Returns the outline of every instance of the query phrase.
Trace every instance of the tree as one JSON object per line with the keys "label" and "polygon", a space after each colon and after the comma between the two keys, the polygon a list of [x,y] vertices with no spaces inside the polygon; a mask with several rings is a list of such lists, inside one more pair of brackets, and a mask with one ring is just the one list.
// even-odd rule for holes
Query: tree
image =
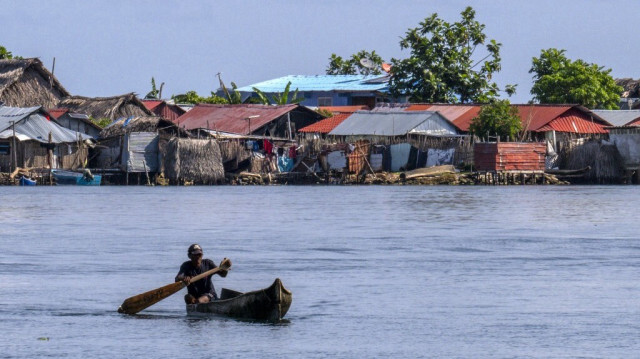
{"label": "tree", "polygon": [[478,137],[495,136],[499,136],[501,140],[506,141],[510,140],[515,141],[522,129],[522,123],[516,107],[510,105],[509,100],[495,100],[488,104],[482,107],[477,117],[473,119],[469,127],[469,132]]}
{"label": "tree", "polygon": [[197,92],[192,90],[193,91],[187,91],[186,93],[177,95],[172,95],[171,99],[173,99],[175,103],[186,103],[197,104],[201,103],[214,104],[226,104],[229,102],[222,97],[216,95],[215,93],[211,92],[211,95],[208,97],[203,97],[198,95]]}
{"label": "tree", "polygon": [[[392,59],[390,91],[393,96],[408,95],[411,102],[422,102],[465,103],[470,102],[485,103],[498,96],[499,87],[491,81],[493,74],[501,69],[500,44],[494,40],[488,40],[484,32],[484,25],[475,20],[475,11],[468,6],[461,14],[462,18],[459,22],[451,23],[444,21],[434,14],[422,21],[418,27],[408,30],[400,42],[401,49],[410,49],[410,56],[404,60]],[[479,61],[482,54],[475,54],[478,48],[483,48],[487,51]]]}
{"label": "tree", "polygon": [[0,60],[3,59],[23,59],[23,57],[19,56],[14,56],[11,51],[8,51],[4,46],[0,46]]}
{"label": "tree", "polygon": [[278,93],[272,96],[272,101],[268,98],[266,94],[259,89],[255,87],[252,88],[254,92],[258,95],[259,102],[266,105],[274,104],[276,105],[295,104],[299,103],[304,100],[304,97],[298,97],[298,89],[296,89],[293,95],[290,100],[289,97],[290,87],[292,83],[289,81],[286,86],[282,94]]}
{"label": "tree", "polygon": [[[357,74],[366,75],[379,75],[383,72],[380,69],[383,62],[383,59],[374,51],[369,52],[365,50],[361,50],[360,52],[352,55],[350,59],[344,60],[341,56],[337,56],[335,53],[331,55],[329,64],[326,70],[326,74],[331,75],[353,75]],[[375,66],[371,68],[363,66],[361,62],[362,59],[369,59]]]}
{"label": "tree", "polygon": [[145,99],[159,99],[164,83],[161,83],[159,91],[156,87],[156,85],[154,77],[152,77],[151,81],[152,89],[145,97]]}
{"label": "tree", "polygon": [[580,59],[572,61],[565,56],[565,50],[551,49],[542,50],[539,58],[534,57],[532,66],[529,72],[533,74],[534,83],[531,90],[534,100],[544,104],[555,103],[564,103],[579,104],[592,109],[619,109],[618,105],[623,88],[616,85],[611,73],[611,69],[606,69],[595,64],[588,63]]}

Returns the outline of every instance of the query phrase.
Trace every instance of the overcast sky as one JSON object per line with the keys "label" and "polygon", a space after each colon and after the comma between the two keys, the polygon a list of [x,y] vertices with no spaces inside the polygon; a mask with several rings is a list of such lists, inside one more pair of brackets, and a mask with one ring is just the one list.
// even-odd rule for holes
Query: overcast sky
{"label": "overcast sky", "polygon": [[640,50],[634,38],[637,32],[640,1],[566,0],[406,1],[402,0],[228,1],[163,0],[145,1],[70,1],[0,0],[0,45],[22,57],[39,57],[49,69],[56,57],[55,75],[72,95],[109,96],[132,92],[144,96],[150,89],[150,78],[155,77],[157,84],[164,82],[163,98],[195,89],[202,96],[219,87],[216,75],[220,71],[226,84],[234,81],[239,87],[286,75],[324,74],[331,52],[346,57],[362,49],[375,50],[385,59],[406,57],[399,47],[400,36],[434,12],[447,21],[459,21],[461,10],[470,5],[476,10],[476,19],[486,25],[485,33],[502,44],[502,70],[495,78],[499,85],[519,84],[512,102],[527,102],[531,97],[531,59],[543,49],[554,47],[566,50],[570,59],[582,59],[612,69],[614,77],[640,77],[640,69],[637,65]]}

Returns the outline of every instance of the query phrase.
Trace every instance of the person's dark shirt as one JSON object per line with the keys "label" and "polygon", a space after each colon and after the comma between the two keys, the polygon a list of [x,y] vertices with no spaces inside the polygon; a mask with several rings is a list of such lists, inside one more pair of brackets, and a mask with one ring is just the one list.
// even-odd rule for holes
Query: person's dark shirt
{"label": "person's dark shirt", "polygon": [[[217,266],[211,259],[203,259],[201,263],[200,267],[196,268],[191,261],[184,262],[181,266],[177,277],[184,276],[194,277],[207,271],[216,268]],[[188,293],[197,298],[208,293],[212,294],[216,299],[217,297],[214,286],[212,282],[212,275],[210,275],[205,278],[201,279],[194,283],[189,284],[187,288],[188,289]]]}

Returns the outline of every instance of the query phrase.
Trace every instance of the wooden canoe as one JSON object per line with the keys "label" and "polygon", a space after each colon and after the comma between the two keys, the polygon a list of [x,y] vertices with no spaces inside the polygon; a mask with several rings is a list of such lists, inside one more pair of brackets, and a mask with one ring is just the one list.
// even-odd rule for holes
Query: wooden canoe
{"label": "wooden canoe", "polygon": [[234,291],[226,289],[222,289],[220,300],[216,300],[208,303],[192,304],[186,306],[187,313],[190,315],[221,315],[235,318],[261,321],[278,322],[285,316],[292,302],[292,293],[283,286],[281,280],[277,277],[272,285],[265,289],[244,293]]}

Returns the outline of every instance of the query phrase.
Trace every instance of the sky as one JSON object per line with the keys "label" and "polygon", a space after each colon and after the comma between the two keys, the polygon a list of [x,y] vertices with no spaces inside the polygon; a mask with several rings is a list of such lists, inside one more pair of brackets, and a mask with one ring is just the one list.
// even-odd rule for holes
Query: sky
{"label": "sky", "polygon": [[379,0],[283,0],[209,1],[187,0],[124,1],[46,0],[0,0],[0,43],[15,55],[40,58],[50,70],[55,56],[55,76],[71,94],[85,96],[110,96],[133,92],[143,96],[151,89],[150,81],[153,76],[158,86],[164,82],[163,98],[193,90],[205,96],[220,87],[216,74],[220,73],[226,85],[235,82],[239,87],[287,75],[307,75],[324,74],[332,53],[345,57],[362,50],[374,50],[386,60],[407,57],[409,52],[400,50],[399,41],[408,29],[417,27],[421,20],[435,13],[448,22],[456,22],[467,5],[476,10],[476,20],[484,24],[487,37],[501,43],[502,70],[493,78],[500,86],[517,83],[517,94],[511,98],[511,103],[525,103],[531,99],[532,76],[528,73],[533,57],[539,56],[541,50],[551,48],[565,49],[567,57],[573,60],[580,59],[612,69],[612,77],[640,78],[640,67],[636,65],[640,49],[632,39],[637,31],[637,16],[640,12],[640,1],[622,0],[499,0],[471,1],[443,0],[437,1]]}

